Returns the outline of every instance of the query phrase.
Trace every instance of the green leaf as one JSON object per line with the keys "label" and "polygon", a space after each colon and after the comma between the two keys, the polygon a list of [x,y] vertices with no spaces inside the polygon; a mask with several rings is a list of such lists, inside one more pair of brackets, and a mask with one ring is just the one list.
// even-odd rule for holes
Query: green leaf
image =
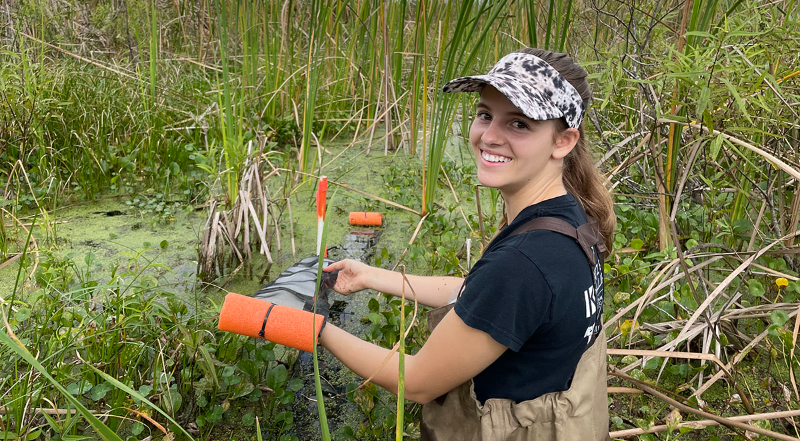
{"label": "green leaf", "polygon": [[182,397],[175,386],[167,390],[163,395],[164,398],[162,402],[166,411],[174,415],[180,408],[182,404]]}
{"label": "green leaf", "polygon": [[289,381],[288,388],[290,390],[294,392],[296,392],[303,388],[303,383],[301,379],[297,378],[293,378],[293,379]]}
{"label": "green leaf", "polygon": [[380,307],[379,302],[374,298],[373,298],[369,300],[368,304],[368,308],[370,312],[378,312]]}
{"label": "green leaf", "polygon": [[627,304],[630,300],[630,294],[626,292],[621,291],[616,293],[615,293],[613,297],[613,302],[618,305],[621,304]]}
{"label": "green leaf", "polygon": [[753,279],[748,279],[749,287],[749,291],[752,296],[757,297],[762,297],[765,293],[765,288],[759,280]]}
{"label": "green leaf", "polygon": [[101,384],[96,385],[91,389],[90,396],[93,401],[97,401],[105,397],[106,394],[114,388],[103,381]]}
{"label": "green leaf", "polygon": [[219,381],[216,373],[216,369],[213,360],[209,351],[205,344],[201,344],[199,347],[199,351],[201,355],[202,359],[202,363],[199,365],[206,375],[206,378],[211,378],[215,386],[219,387]]}
{"label": "green leaf", "polygon": [[381,314],[374,312],[372,312],[367,314],[368,319],[373,323],[375,324],[379,324],[381,320]]}
{"label": "green leaf", "polygon": [[83,379],[78,382],[72,383],[67,386],[67,391],[71,394],[77,396],[81,395],[87,392],[92,389],[92,384],[86,380]]}
{"label": "green leaf", "polygon": [[246,373],[252,380],[256,380],[258,376],[258,369],[254,361],[247,359],[243,359],[238,362],[237,365],[242,372]]}
{"label": "green leaf", "polygon": [[726,87],[733,97],[735,103],[744,116],[750,124],[754,124],[747,110],[746,105],[744,101],[734,86],[727,78],[723,77],[719,77],[721,82],[725,84]]}
{"label": "green leaf", "polygon": [[287,377],[287,370],[285,366],[281,365],[277,365],[276,367],[268,371],[266,380],[267,386],[274,390],[276,390],[283,385]]}
{"label": "green leaf", "polygon": [[711,145],[710,152],[710,158],[712,161],[716,161],[719,155],[720,150],[723,143],[724,137],[720,133],[713,141]]}
{"label": "green leaf", "polygon": [[699,31],[689,31],[684,33],[684,37],[694,36],[707,38],[711,38],[712,39],[716,37],[712,34],[707,32]]}
{"label": "green leaf", "polygon": [[153,389],[154,388],[150,385],[143,385],[139,387],[138,391],[140,395],[145,397],[151,393]]}
{"label": "green leaf", "polygon": [[211,411],[207,416],[207,421],[211,423],[215,423],[221,420],[224,412],[224,409],[219,405],[214,405]]}
{"label": "green leaf", "polygon": [[225,378],[232,376],[235,372],[235,367],[231,366],[225,366],[223,369],[221,376]]}
{"label": "green leaf", "polygon": [[135,436],[137,436],[143,432],[145,427],[141,422],[136,422],[131,429],[131,434]]}
{"label": "green leaf", "polygon": [[704,85],[701,89],[697,101],[696,114],[698,117],[702,117],[706,111],[709,103],[710,97],[710,88]]}
{"label": "green leaf", "polygon": [[770,320],[775,324],[781,327],[789,321],[789,316],[785,311],[779,310],[773,310],[770,315]]}
{"label": "green leaf", "polygon": [[160,243],[160,247],[162,250],[166,250],[168,247],[168,241],[166,240],[162,240]]}
{"label": "green leaf", "polygon": [[645,363],[644,370],[654,370],[659,369],[663,360],[661,357],[655,357],[650,359]]}
{"label": "green leaf", "polygon": [[637,238],[633,238],[630,243],[630,247],[637,250],[642,250],[644,247],[644,243],[641,239]]}
{"label": "green leaf", "polygon": [[679,364],[673,365],[669,367],[669,370],[672,374],[680,376],[685,376],[689,373],[689,368],[688,364],[684,363]]}
{"label": "green leaf", "polygon": [[14,317],[14,319],[19,323],[30,318],[31,314],[31,309],[27,307],[21,307],[15,312]]}
{"label": "green leaf", "polygon": [[254,417],[253,412],[248,412],[242,416],[242,423],[243,425],[248,427],[252,426],[255,422],[255,418]]}

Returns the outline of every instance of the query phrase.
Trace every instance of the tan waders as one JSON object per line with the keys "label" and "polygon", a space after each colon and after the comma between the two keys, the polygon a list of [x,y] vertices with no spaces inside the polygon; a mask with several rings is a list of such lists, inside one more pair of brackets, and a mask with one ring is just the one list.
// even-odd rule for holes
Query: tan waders
{"label": "tan waders", "polygon": [[[593,441],[610,440],[608,429],[609,422],[606,376],[606,338],[602,329],[594,342],[583,354],[577,365],[570,388],[565,391],[548,393],[531,400],[517,403],[508,399],[489,399],[482,405],[477,401],[471,380],[459,386],[445,395],[423,406],[422,410],[421,437],[422,441]],[[537,218],[516,230],[513,235],[534,229],[545,229],[559,232],[572,236],[576,230],[567,224],[573,233],[554,228],[553,220],[540,221],[547,218]],[[589,254],[591,245],[597,245],[600,253],[604,251],[598,234],[593,238],[586,235],[586,229],[578,228],[577,238],[590,261],[594,262],[594,251]],[[429,312],[429,326],[432,330],[451,308],[452,304]]]}
{"label": "tan waders", "polygon": [[446,395],[442,403],[434,401],[424,405],[422,409],[421,440],[427,441],[597,441],[609,439],[608,424],[609,419],[606,382],[606,341],[602,334],[590,348],[585,351],[578,364],[570,389],[565,391],[549,393],[528,401],[517,403],[507,399],[489,399],[481,406],[475,398],[471,380],[461,385]]}

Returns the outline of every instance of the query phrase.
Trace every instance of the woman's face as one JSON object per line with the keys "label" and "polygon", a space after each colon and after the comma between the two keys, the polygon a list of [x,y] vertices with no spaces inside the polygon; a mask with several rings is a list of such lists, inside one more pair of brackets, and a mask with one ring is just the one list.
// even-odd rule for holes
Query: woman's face
{"label": "woman's face", "polygon": [[505,195],[512,195],[520,192],[528,187],[544,181],[561,172],[561,160],[571,148],[564,154],[554,140],[557,123],[553,120],[539,121],[528,118],[504,95],[492,86],[488,85],[482,89],[469,135],[478,166],[478,180],[485,186],[499,189]]}

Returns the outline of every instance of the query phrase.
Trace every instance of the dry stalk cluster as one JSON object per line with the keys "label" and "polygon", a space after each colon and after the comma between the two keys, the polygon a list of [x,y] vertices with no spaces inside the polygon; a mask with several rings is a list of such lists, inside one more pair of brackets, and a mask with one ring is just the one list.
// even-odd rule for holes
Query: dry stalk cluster
{"label": "dry stalk cluster", "polygon": [[[254,254],[260,254],[266,257],[265,278],[273,263],[273,249],[280,255],[281,243],[279,220],[284,208],[289,207],[291,225],[292,224],[289,198],[274,199],[265,180],[279,172],[273,167],[269,173],[265,174],[265,168],[269,163],[264,156],[259,155],[255,157],[244,167],[237,198],[230,208],[226,210],[218,200],[212,199],[209,203],[209,214],[204,228],[199,250],[198,273],[204,282],[209,282],[223,276],[227,276],[223,286],[243,268],[248,276],[252,277],[253,273]],[[292,249],[294,254],[294,234],[292,225]]]}

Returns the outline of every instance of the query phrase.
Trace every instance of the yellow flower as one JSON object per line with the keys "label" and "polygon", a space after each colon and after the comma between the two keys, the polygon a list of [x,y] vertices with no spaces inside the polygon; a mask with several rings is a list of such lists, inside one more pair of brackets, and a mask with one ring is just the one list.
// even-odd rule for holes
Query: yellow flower
{"label": "yellow flower", "polygon": [[778,288],[783,288],[788,286],[788,280],[785,278],[778,278],[775,282]]}
{"label": "yellow flower", "polygon": [[639,328],[639,324],[638,321],[633,321],[628,319],[623,322],[620,327],[623,336],[627,336],[630,332],[635,330]]}

